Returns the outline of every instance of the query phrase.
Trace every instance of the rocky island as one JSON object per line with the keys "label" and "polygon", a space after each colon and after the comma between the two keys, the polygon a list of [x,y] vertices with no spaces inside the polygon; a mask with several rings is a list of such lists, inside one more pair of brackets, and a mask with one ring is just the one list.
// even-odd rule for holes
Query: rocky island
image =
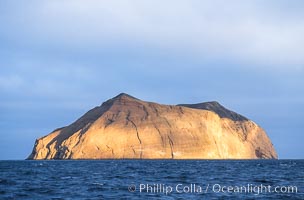
{"label": "rocky island", "polygon": [[33,150],[27,159],[277,159],[277,154],[270,140],[264,130],[252,121],[241,115],[227,109],[217,102],[210,102],[195,104],[165,105],[144,101],[123,93],[115,97],[106,101],[100,106],[93,108],[73,123],[65,127],[57,129],[47,135],[36,140]]}

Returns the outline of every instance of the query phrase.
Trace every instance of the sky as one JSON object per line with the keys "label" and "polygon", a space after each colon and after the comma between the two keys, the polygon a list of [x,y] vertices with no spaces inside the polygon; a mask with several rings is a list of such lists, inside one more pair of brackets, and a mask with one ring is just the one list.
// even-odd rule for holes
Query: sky
{"label": "sky", "polygon": [[304,159],[304,137],[302,128],[304,117],[304,24],[303,0],[272,0],[267,1],[257,0],[226,0],[197,1],[193,0],[149,0],[145,1],[127,0],[102,1],[96,0],[31,0],[27,1],[9,0],[1,0],[0,5],[0,160],[25,159],[31,152],[36,138],[42,137],[57,128],[69,125],[87,111],[122,92],[127,93],[141,99],[165,104],[196,103],[216,100],[226,107],[249,118],[264,128],[271,140],[280,159]]}

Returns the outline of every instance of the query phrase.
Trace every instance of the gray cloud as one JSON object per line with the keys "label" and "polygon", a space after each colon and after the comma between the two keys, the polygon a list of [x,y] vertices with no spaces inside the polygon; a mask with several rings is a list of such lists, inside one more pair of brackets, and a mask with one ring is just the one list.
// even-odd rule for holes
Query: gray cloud
{"label": "gray cloud", "polygon": [[296,68],[303,68],[304,60],[303,54],[304,38],[304,17],[298,8],[301,2],[288,4],[289,10],[282,12],[287,7],[284,1],[269,3],[265,3],[261,1],[179,1],[97,1],[91,0],[84,3],[80,0],[66,1],[32,1],[19,6],[7,5],[8,11],[4,12],[1,17],[6,28],[2,33],[6,37],[19,43],[24,43],[29,46],[44,45],[59,47],[81,48],[91,50],[97,48],[105,48],[109,45],[125,43],[136,43],[177,52],[199,56],[204,55],[212,59],[222,58],[231,59],[238,62],[262,64],[276,68],[283,68],[287,65]]}

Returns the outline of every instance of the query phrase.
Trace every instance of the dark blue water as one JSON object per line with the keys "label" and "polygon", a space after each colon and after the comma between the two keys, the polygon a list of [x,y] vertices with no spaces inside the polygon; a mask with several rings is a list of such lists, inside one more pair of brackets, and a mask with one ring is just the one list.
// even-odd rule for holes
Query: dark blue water
{"label": "dark blue water", "polygon": [[0,199],[115,199],[257,199],[304,199],[304,160],[232,160],[214,160],[210,161],[204,160],[102,160],[100,161],[0,161]]}

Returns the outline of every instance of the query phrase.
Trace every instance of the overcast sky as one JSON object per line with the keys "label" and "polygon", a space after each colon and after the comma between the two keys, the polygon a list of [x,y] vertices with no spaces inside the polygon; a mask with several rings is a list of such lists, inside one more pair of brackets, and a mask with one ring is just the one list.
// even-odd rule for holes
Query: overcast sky
{"label": "overcast sky", "polygon": [[87,111],[121,92],[128,93],[138,98],[166,104],[195,103],[216,100],[226,107],[244,115],[263,127],[271,139],[280,158],[303,158],[304,147],[303,143],[304,137],[302,128],[304,117],[304,1],[256,0],[223,1],[179,0],[122,1],[72,0],[39,0],[33,1],[1,0],[0,5],[0,159],[24,159],[30,154],[36,138],[46,135],[56,128],[70,124]]}

